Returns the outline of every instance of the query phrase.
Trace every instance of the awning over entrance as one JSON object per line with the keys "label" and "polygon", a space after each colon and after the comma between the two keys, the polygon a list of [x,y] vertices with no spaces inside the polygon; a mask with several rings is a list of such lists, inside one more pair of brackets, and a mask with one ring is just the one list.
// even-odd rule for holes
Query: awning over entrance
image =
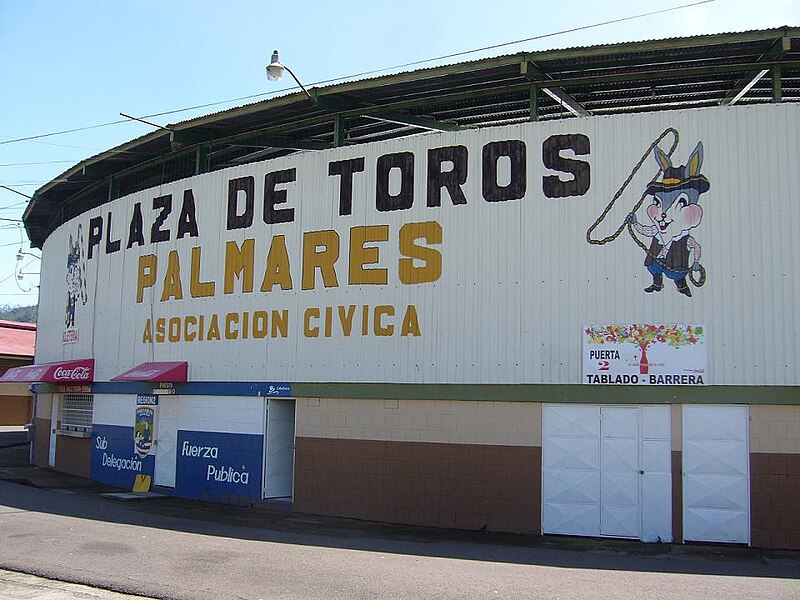
{"label": "awning over entrance", "polygon": [[86,384],[94,381],[94,359],[77,360],[31,365],[11,368],[0,378],[0,382],[41,382],[65,385]]}
{"label": "awning over entrance", "polygon": [[143,382],[160,382],[183,383],[187,382],[188,362],[145,362],[112,378],[111,381]]}

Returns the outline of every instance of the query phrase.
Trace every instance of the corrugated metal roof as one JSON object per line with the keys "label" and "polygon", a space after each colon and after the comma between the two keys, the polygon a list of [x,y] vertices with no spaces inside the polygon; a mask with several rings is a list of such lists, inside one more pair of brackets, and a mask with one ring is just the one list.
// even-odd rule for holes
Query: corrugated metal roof
{"label": "corrugated metal roof", "polygon": [[572,118],[576,112],[583,115],[629,113],[725,104],[764,68],[779,73],[781,86],[773,85],[773,76],[761,77],[737,102],[742,103],[772,102],[778,89],[783,101],[800,102],[800,28],[784,28],[516,53],[353,80],[311,89],[311,99],[302,92],[287,94],[175,123],[166,131],[153,132],[79,163],[36,192],[23,217],[31,243],[38,248],[58,224],[115,197],[202,172],[280,156],[300,150],[315,150],[416,134],[428,130],[451,130],[539,120]]}
{"label": "corrugated metal roof", "polygon": [[36,335],[36,325],[29,323],[23,323],[0,320],[0,356],[11,357],[16,357],[33,358]]}

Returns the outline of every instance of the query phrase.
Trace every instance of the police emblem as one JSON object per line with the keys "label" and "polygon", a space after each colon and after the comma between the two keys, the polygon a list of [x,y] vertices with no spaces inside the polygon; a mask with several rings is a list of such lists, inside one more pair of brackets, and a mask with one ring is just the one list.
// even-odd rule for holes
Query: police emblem
{"label": "police emblem", "polygon": [[149,455],[152,448],[153,440],[154,410],[148,407],[138,407],[136,410],[136,417],[134,429],[134,451],[137,456],[144,458]]}

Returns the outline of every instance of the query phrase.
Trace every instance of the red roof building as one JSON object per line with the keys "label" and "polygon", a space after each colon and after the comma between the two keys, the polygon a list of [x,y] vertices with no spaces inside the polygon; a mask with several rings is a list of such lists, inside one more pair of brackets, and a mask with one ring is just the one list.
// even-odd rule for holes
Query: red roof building
{"label": "red roof building", "polygon": [[[8,369],[33,363],[36,334],[36,324],[0,320],[0,375],[4,374]],[[5,383],[0,385],[0,426],[24,425],[32,420],[32,396],[29,390],[29,384],[21,383]]]}

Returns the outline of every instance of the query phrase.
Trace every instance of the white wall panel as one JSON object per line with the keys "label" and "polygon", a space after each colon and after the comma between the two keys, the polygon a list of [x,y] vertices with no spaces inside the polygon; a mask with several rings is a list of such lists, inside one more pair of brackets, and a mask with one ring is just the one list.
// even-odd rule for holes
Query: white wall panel
{"label": "white wall panel", "polygon": [[227,396],[223,398],[211,396],[174,396],[179,399],[178,429],[183,430],[228,433],[255,434],[260,435],[264,434],[264,415],[265,399],[255,397],[239,397]]}
{"label": "white wall panel", "polygon": [[[138,363],[150,360],[188,360],[190,380],[426,382],[431,383],[580,383],[583,327],[587,323],[699,323],[708,327],[708,384],[800,384],[799,283],[793,272],[794,224],[800,221],[800,204],[792,200],[800,186],[800,136],[786,134],[800,130],[800,106],[787,104],[587,118],[419,136],[316,153],[309,152],[211,173],[136,193],[77,217],[54,232],[44,245],[37,362],[95,356],[97,380],[106,380]],[[646,255],[626,234],[603,246],[587,244],[585,235],[653,140],[669,126],[678,130],[681,139],[672,159],[682,165],[699,140],[704,144],[703,172],[711,186],[700,198],[704,218],[692,234],[700,244],[709,281],[686,299],[669,280],[661,294],[643,293],[651,278],[642,264]],[[147,319],[167,319],[286,309],[289,315],[288,338],[146,342],[142,336]],[[407,304],[417,306],[421,332],[420,337],[362,335],[358,318],[349,337],[334,329],[331,337],[306,337],[302,329],[305,309],[356,305],[393,305],[400,314],[394,320],[398,329]],[[546,198],[541,177],[559,174],[543,167],[542,145],[550,136],[578,133],[590,138],[590,154],[574,157],[591,165],[590,190],[582,196]],[[521,200],[486,202],[482,192],[482,148],[489,142],[520,139],[526,146],[526,195]],[[442,244],[432,245],[442,256],[442,276],[434,282],[410,285],[400,282],[398,232],[405,223],[435,221],[442,227]],[[466,204],[454,206],[444,191],[441,207],[426,207],[427,150],[457,144],[469,151]],[[103,216],[103,238],[86,264],[87,303],[76,306],[77,343],[64,344],[68,239],[82,229],[84,255],[88,246],[90,219]],[[410,151],[415,157],[414,201],[410,209],[384,212],[375,209],[376,167],[380,155]],[[364,225],[389,225],[389,241],[368,244],[380,250],[377,267],[387,269],[386,285],[348,284],[349,228]],[[315,289],[301,290],[303,233],[335,229],[340,239],[336,287],[324,288],[317,272]],[[255,239],[254,292],[224,294],[225,243]],[[246,175],[255,180],[255,221],[247,230],[226,230],[228,181]],[[262,222],[265,174],[294,167],[297,181],[277,187],[287,191],[287,203],[275,207],[294,209],[295,221],[270,225]],[[293,290],[259,291],[271,238],[285,235]],[[650,156],[594,235],[601,238],[617,228],[658,170]],[[329,162],[364,157],[365,171],[353,175],[352,215],[338,215],[339,177],[328,176]],[[148,241],[154,221],[153,198],[172,193],[173,209],[165,224],[171,240],[157,243]],[[183,298],[160,300],[169,252],[178,252]],[[176,236],[184,191],[192,189],[200,237]],[[144,291],[143,303],[136,302],[139,257],[150,253],[158,257],[156,284]],[[216,282],[214,297],[191,298],[191,253],[194,246],[203,248],[198,280]],[[145,245],[126,248],[134,204],[141,202]],[[112,212],[112,238],[121,240],[121,250],[106,254],[108,212]],[[637,214],[645,222],[644,206]]]}
{"label": "white wall panel", "polygon": [[131,394],[121,395],[99,394],[94,394],[93,412],[93,416],[92,420],[93,424],[126,426],[133,427],[135,419],[136,403],[136,395]]}

